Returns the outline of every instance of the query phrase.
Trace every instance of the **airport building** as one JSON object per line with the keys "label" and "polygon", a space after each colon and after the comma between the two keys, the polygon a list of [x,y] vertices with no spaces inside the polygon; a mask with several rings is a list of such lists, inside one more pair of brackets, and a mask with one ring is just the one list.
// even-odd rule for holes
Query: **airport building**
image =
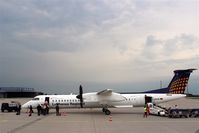
{"label": "airport building", "polygon": [[35,91],[35,90],[34,88],[20,87],[0,87],[0,98],[10,98],[25,97],[33,97],[37,95],[43,95],[43,93],[41,92]]}

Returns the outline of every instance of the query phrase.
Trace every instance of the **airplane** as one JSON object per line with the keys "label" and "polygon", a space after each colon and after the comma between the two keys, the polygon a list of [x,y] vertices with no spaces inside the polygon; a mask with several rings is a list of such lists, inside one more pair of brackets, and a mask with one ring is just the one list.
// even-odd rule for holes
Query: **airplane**
{"label": "airplane", "polygon": [[33,98],[33,99],[22,105],[22,108],[29,108],[31,104],[32,108],[36,108],[39,104],[43,104],[46,102],[48,103],[50,108],[55,108],[57,104],[61,108],[102,108],[102,110],[105,114],[106,115],[111,115],[111,111],[107,108],[114,108],[131,107],[129,108],[136,107],[142,107],[146,105],[147,103],[151,102],[155,104],[157,104],[177,99],[181,98],[186,97],[185,90],[187,86],[190,74],[195,70],[198,70],[196,69],[186,69],[184,70],[176,70],[174,71],[174,75],[171,81],[168,86],[169,87],[163,88],[137,93],[118,93],[114,92],[110,89],[106,89],[102,91],[98,92],[83,93],[83,89],[81,85],[80,84],[79,90],[79,94],[77,95],[72,94],[70,95],[39,95]]}

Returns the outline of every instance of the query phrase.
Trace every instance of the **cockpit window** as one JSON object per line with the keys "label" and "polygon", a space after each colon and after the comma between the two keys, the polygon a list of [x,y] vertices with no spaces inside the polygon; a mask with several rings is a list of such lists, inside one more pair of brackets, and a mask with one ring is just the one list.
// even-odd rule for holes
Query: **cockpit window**
{"label": "cockpit window", "polygon": [[39,98],[34,98],[31,100],[39,100]]}

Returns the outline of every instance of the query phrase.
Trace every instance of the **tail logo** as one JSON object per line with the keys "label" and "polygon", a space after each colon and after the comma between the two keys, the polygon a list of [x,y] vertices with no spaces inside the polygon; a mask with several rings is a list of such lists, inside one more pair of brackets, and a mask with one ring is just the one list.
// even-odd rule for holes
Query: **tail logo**
{"label": "tail logo", "polygon": [[181,78],[179,79],[175,80],[177,81],[172,82],[169,92],[169,93],[176,94],[183,94],[188,83],[188,79],[190,78]]}

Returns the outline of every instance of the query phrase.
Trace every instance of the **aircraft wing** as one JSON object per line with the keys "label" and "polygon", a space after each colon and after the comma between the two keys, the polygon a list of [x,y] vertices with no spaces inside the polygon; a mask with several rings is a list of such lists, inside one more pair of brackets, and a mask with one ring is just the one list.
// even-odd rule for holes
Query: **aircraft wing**
{"label": "aircraft wing", "polygon": [[111,89],[106,89],[102,91],[96,93],[96,96],[98,100],[101,104],[109,104],[107,103],[111,104],[113,102],[117,102],[125,100],[126,98],[121,95],[121,94],[113,92]]}
{"label": "aircraft wing", "polygon": [[105,89],[105,90],[98,92],[97,91],[97,95],[106,96],[110,96],[112,94],[112,90],[110,89]]}
{"label": "aircraft wing", "polygon": [[99,104],[103,105],[107,105],[112,106],[113,102],[118,102],[126,100],[126,98],[120,94],[118,93],[113,92],[111,89],[106,89],[99,92],[93,93],[85,93],[84,92],[83,97],[85,101],[90,101],[88,102],[92,101],[99,102]]}

